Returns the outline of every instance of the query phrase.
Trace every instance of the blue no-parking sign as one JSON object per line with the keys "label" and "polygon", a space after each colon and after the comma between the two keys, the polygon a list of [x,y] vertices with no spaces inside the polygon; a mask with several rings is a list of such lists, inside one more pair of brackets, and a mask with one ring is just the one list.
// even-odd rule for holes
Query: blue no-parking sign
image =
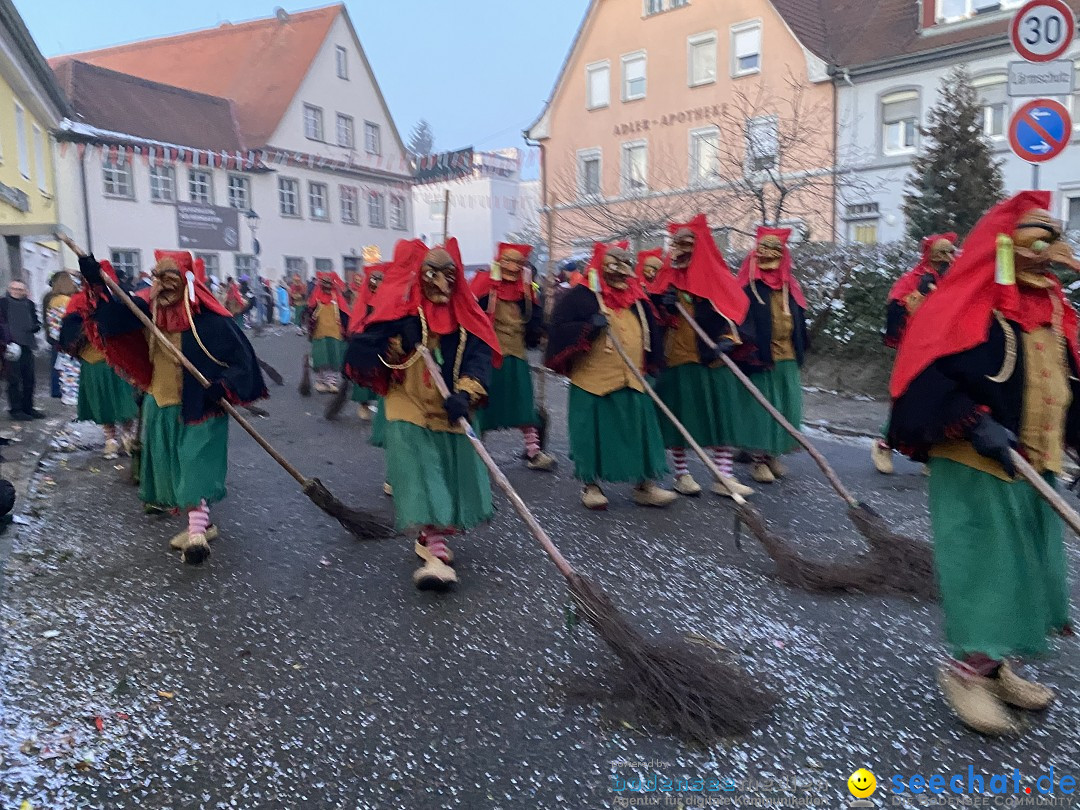
{"label": "blue no-parking sign", "polygon": [[1049,99],[1036,99],[1025,104],[1013,115],[1010,126],[1009,137],[1010,145],[1014,153],[1024,160],[1031,163],[1043,163],[1061,154],[1068,145],[1072,130],[1071,118],[1067,109],[1059,102]]}

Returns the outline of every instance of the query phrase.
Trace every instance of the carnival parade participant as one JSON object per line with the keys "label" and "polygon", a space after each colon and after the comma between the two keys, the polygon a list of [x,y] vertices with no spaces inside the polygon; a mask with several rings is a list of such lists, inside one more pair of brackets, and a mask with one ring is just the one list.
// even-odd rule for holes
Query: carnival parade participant
{"label": "carnival parade participant", "polygon": [[[386,268],[386,264],[374,264],[365,267],[364,272],[354,277],[354,297],[352,315],[349,326],[349,335],[358,330],[371,310],[370,301],[382,282]],[[372,420],[371,402],[379,398],[371,389],[353,384],[351,401],[357,403],[358,415],[363,422]],[[385,425],[385,418],[380,401],[379,413],[382,423],[381,427]]]}
{"label": "carnival parade participant", "polygon": [[316,373],[315,390],[321,393],[336,392],[342,383],[341,370],[346,346],[345,342],[351,311],[343,295],[345,287],[340,277],[335,272],[319,271],[317,275],[315,287],[308,300],[305,321],[311,346],[311,364]]}

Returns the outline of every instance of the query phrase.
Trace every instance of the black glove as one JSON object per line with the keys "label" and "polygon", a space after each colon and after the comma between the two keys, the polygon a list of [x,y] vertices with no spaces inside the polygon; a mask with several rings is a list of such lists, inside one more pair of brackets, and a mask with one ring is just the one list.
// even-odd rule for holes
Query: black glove
{"label": "black glove", "polygon": [[79,257],[78,261],[80,272],[88,284],[92,286],[104,284],[100,262],[99,263],[91,253],[85,256]]}
{"label": "black glove", "polygon": [[451,422],[455,423],[462,418],[468,419],[470,406],[470,398],[468,393],[464,392],[458,392],[448,397],[444,400],[444,407]]}
{"label": "black glove", "polygon": [[935,278],[931,273],[926,273],[921,276],[918,288],[918,292],[924,296],[929,294],[933,290],[937,283]]}
{"label": "black glove", "polygon": [[217,406],[220,400],[227,399],[227,391],[224,383],[220,380],[212,381],[210,386],[205,389],[205,400],[207,404]]}
{"label": "black glove", "polygon": [[703,343],[699,343],[699,354],[700,362],[705,365],[711,365],[720,359],[721,355],[729,354],[735,348],[736,344],[730,338],[724,337],[717,341],[715,349],[709,347]]}
{"label": "black glove", "polygon": [[983,456],[998,461],[1010,477],[1015,476],[1015,467],[1010,456],[1010,451],[1017,447],[1017,436],[1009,430],[989,416],[984,414],[970,431],[968,437],[976,451]]}
{"label": "black glove", "polygon": [[597,312],[590,318],[591,334],[594,337],[600,333],[603,330],[608,327],[609,322],[606,316],[601,312]]}
{"label": "black glove", "polygon": [[673,291],[669,291],[662,294],[659,298],[660,305],[669,313],[673,315],[678,314],[678,295]]}
{"label": "black glove", "polygon": [[416,318],[410,317],[403,320],[402,324],[401,339],[402,349],[405,354],[411,353],[422,341],[422,333],[420,321]]}

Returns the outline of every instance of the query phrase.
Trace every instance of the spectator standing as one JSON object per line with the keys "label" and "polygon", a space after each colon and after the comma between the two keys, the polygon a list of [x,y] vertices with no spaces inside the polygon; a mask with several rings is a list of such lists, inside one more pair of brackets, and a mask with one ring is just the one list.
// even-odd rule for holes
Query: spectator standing
{"label": "spectator standing", "polygon": [[14,279],[9,285],[7,295],[0,299],[0,310],[10,335],[8,347],[8,387],[9,409],[12,419],[22,421],[38,418],[44,418],[45,414],[35,408],[33,403],[35,382],[34,351],[36,344],[36,335],[42,328],[35,304],[29,299],[26,283]]}

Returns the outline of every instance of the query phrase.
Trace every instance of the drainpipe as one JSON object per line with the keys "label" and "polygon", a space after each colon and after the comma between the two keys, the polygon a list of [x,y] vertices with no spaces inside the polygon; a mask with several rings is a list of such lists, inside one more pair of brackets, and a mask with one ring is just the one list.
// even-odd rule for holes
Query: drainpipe
{"label": "drainpipe", "polygon": [[80,161],[80,178],[82,198],[84,207],[84,221],[86,244],[87,251],[93,253],[93,239],[91,225],[91,219],[88,190],[85,165],[86,155],[89,150],[84,148]]}
{"label": "drainpipe", "polygon": [[555,263],[554,256],[555,247],[554,242],[554,221],[555,213],[549,196],[546,146],[543,143],[531,140],[525,131],[524,138],[527,145],[540,148],[541,194],[545,211],[545,236],[548,247],[547,265],[545,270],[548,282],[554,278],[554,267]]}

